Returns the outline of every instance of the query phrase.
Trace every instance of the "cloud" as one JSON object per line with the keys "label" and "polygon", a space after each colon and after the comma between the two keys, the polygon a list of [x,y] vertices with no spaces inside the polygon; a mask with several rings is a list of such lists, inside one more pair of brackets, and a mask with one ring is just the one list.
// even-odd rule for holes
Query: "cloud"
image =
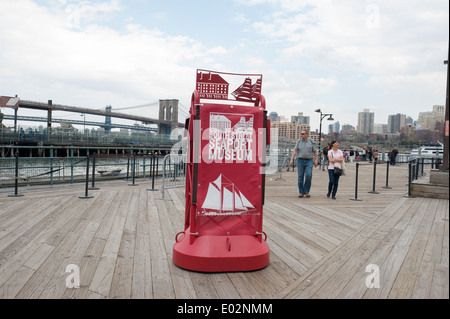
{"label": "cloud", "polygon": [[[72,0],[48,0],[49,6],[43,6],[32,0],[0,0],[0,12],[9,12],[0,19],[0,95],[18,95],[34,100],[52,99],[57,103],[101,108],[106,104],[121,107],[143,104],[166,98],[180,99],[184,105],[189,106],[191,93],[195,86],[195,69],[200,68],[227,72],[263,74],[263,93],[268,101],[269,109],[290,116],[293,106],[308,115],[317,107],[337,109],[346,114],[355,114],[369,105],[375,109],[398,108],[406,105],[406,111],[429,108],[445,99],[445,69],[442,62],[447,57],[448,41],[448,10],[442,10],[442,0],[385,1],[277,0],[234,0],[234,6],[218,18],[217,27],[213,25],[199,33],[184,27],[185,21],[177,15],[192,13],[171,11],[161,3],[154,5],[145,20],[128,7],[126,2],[117,0],[84,1]],[[212,5],[199,16],[214,17],[217,9]],[[414,92],[414,99],[408,99],[408,92]],[[146,112],[140,109],[129,112]],[[167,21],[173,21],[169,28]]]}
{"label": "cloud", "polygon": [[62,1],[62,4],[64,4],[64,11],[67,16],[65,20],[67,26],[73,28],[80,28],[81,23],[87,23],[100,20],[102,19],[106,19],[111,16],[112,13],[119,12],[123,9],[122,8],[118,0],[111,0],[110,2],[94,3],[90,1],[78,1],[70,3],[67,3],[67,1]]}
{"label": "cloud", "polygon": [[264,20],[253,23],[253,29],[262,36],[277,39],[284,38],[285,42],[281,51],[283,59],[292,57],[309,59],[317,66],[325,69],[356,70],[363,70],[368,73],[398,74],[398,72],[417,72],[419,65],[425,66],[430,60],[442,59],[442,43],[449,39],[440,39],[437,31],[448,27],[448,12],[442,12],[441,8],[437,6],[437,1],[432,1],[422,9],[423,5],[418,0],[400,4],[396,2],[380,1],[372,3],[342,1],[338,2],[324,1],[297,1],[279,0],[281,11],[276,11]]}
{"label": "cloud", "polygon": [[[136,24],[128,24],[125,30],[120,32],[109,27],[95,23],[94,15],[113,13],[121,8],[117,1],[95,5],[84,2],[80,2],[80,13],[89,14],[80,29],[70,27],[66,22],[66,16],[57,10],[42,7],[29,0],[7,1],[0,5],[2,12],[9,12],[0,21],[0,42],[2,47],[0,51],[0,67],[3,75],[0,79],[1,95],[19,94],[24,98],[47,100],[53,98],[56,103],[95,107],[111,104],[116,107],[135,105],[156,101],[161,98],[177,98],[181,95],[189,97],[192,92],[185,89],[194,87],[195,70],[191,65],[206,58],[204,46],[198,41],[186,36],[169,36],[156,29],[148,29]],[[216,47],[210,50],[213,54],[226,53],[226,48]],[[143,110],[129,110],[139,112]],[[86,24],[88,20],[93,22]]]}
{"label": "cloud", "polygon": [[[331,108],[346,107],[348,114],[351,103],[355,105],[352,112],[358,112],[366,105],[370,104],[381,109],[396,107],[403,108],[404,113],[412,112],[413,117],[417,114],[419,109],[426,109],[442,100],[439,96],[445,83],[442,61],[446,58],[448,46],[448,2],[446,10],[442,10],[442,2],[435,0],[425,3],[419,0],[407,1],[381,1],[362,2],[345,0],[337,1],[254,0],[246,2],[246,6],[262,6],[266,5],[272,8],[262,19],[253,20],[252,29],[261,36],[261,41],[265,40],[276,42],[278,55],[274,60],[274,69],[282,66],[291,70],[282,74],[284,81],[297,90],[297,96],[308,108],[312,104],[327,103]],[[409,102],[406,91],[421,98]],[[289,109],[285,108],[282,112],[289,114]],[[282,97],[277,93],[281,105]],[[286,96],[292,97],[286,92]]]}

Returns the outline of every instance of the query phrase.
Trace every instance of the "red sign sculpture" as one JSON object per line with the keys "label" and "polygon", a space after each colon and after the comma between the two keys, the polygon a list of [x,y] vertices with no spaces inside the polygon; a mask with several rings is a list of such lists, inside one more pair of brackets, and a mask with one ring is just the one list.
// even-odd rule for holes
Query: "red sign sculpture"
{"label": "red sign sculpture", "polygon": [[[265,178],[264,172],[266,147],[269,128],[264,98],[261,94],[262,75],[246,75],[197,70],[197,85],[192,98],[190,113],[186,126],[188,133],[188,157],[186,187],[185,229],[177,235],[173,250],[173,262],[184,269],[206,272],[246,271],[264,268],[268,265],[270,252],[262,226]],[[231,93],[236,99],[229,99],[229,88],[234,79],[236,90]],[[206,103],[206,100],[221,100],[222,103]],[[246,105],[237,105],[229,101],[246,102]]]}
{"label": "red sign sculpture", "polygon": [[20,99],[16,97],[9,97],[1,96],[0,99],[0,107],[10,108],[17,109],[19,106]]}

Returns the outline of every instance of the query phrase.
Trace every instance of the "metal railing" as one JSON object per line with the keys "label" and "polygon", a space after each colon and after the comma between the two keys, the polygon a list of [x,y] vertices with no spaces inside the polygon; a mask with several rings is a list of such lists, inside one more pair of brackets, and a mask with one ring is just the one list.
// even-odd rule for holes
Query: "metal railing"
{"label": "metal railing", "polygon": [[187,154],[170,154],[165,156],[162,165],[162,178],[161,191],[162,199],[166,198],[165,197],[165,189],[185,187],[186,183],[186,170]]}
{"label": "metal railing", "polygon": [[408,163],[408,193],[404,196],[412,199],[411,190],[411,186],[412,182],[416,181],[421,177],[426,175],[425,167],[429,165],[431,169],[439,169],[443,159],[439,157],[416,157],[418,158],[411,159]]}
{"label": "metal railing", "polygon": [[[90,149],[86,147],[82,149],[83,156],[76,156],[77,147],[43,147],[47,156],[43,157],[30,157],[24,155],[39,147],[13,146],[3,146],[7,149],[8,157],[0,157],[0,188],[14,187],[17,179],[19,186],[38,185],[48,185],[83,182],[85,179],[85,175],[87,154],[95,155],[94,151],[102,151],[106,153],[107,149],[97,148]],[[142,178],[149,178],[156,174],[161,176],[162,164],[162,157],[155,154],[154,149],[134,148],[116,148],[120,154],[100,154],[96,156],[95,169],[96,180]],[[155,166],[152,166],[152,160],[156,160]],[[134,163],[135,170],[131,170]],[[150,171],[155,168],[155,172]]]}

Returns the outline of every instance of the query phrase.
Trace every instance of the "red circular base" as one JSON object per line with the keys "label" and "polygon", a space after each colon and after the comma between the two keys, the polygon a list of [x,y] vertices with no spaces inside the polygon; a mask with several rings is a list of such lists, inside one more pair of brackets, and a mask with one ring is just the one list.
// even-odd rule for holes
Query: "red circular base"
{"label": "red circular base", "polygon": [[[226,272],[251,271],[264,268],[269,264],[270,254],[270,250],[265,241],[260,239],[256,236],[247,235],[225,236],[212,236],[208,235],[196,237],[191,244],[191,235],[182,235],[173,246],[173,262],[178,266],[185,269],[202,272]],[[189,234],[189,229],[184,233]]]}

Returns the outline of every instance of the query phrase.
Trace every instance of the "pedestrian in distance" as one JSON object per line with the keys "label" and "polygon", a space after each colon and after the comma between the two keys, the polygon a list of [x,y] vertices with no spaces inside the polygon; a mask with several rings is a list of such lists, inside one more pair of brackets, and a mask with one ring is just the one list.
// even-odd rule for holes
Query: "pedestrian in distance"
{"label": "pedestrian in distance", "polygon": [[377,163],[379,154],[378,151],[378,149],[375,149],[373,152],[373,154],[374,162]]}
{"label": "pedestrian in distance", "polygon": [[333,140],[331,143],[331,148],[328,153],[329,166],[328,167],[329,180],[327,197],[332,196],[332,199],[335,200],[339,182],[340,177],[341,176],[335,173],[335,168],[343,169],[342,168],[343,156],[343,152],[338,148],[339,144],[337,140]]}
{"label": "pedestrian in distance", "polygon": [[396,164],[396,160],[398,153],[398,149],[396,146],[391,152],[391,165],[395,165]]}
{"label": "pedestrian in distance", "polygon": [[328,143],[323,149],[323,155],[322,170],[325,171],[325,167],[328,161],[328,151],[330,148],[330,143]]}
{"label": "pedestrian in distance", "polygon": [[308,138],[308,134],[306,130],[301,131],[301,138],[297,141],[291,158],[290,165],[293,165],[295,156],[297,159],[298,183],[299,195],[299,199],[305,196],[309,198],[312,179],[313,166],[316,167],[318,166],[318,158],[316,146],[314,141]]}

